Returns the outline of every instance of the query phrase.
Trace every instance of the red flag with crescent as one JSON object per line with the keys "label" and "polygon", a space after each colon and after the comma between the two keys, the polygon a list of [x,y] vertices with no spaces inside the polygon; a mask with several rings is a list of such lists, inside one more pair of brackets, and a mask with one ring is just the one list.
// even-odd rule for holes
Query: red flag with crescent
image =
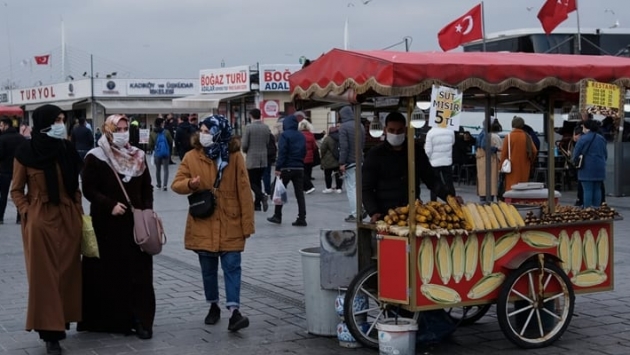
{"label": "red flag with crescent", "polygon": [[548,35],[559,25],[567,19],[569,13],[577,10],[577,5],[576,0],[547,0],[540,10],[537,16],[540,21],[545,32]]}
{"label": "red flag with crescent", "polygon": [[458,47],[459,45],[483,38],[482,5],[479,4],[463,15],[442,28],[438,34],[438,42],[443,51],[448,51]]}

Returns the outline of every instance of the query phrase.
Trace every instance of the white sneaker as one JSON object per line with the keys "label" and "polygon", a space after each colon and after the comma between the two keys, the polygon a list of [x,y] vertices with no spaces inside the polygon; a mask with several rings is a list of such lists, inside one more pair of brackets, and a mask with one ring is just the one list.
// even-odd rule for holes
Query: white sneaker
{"label": "white sneaker", "polygon": [[341,189],[337,189],[334,191],[338,194],[340,194],[344,191]]}
{"label": "white sneaker", "polygon": [[307,194],[310,194],[315,191],[315,188],[314,187],[310,189],[304,192]]}
{"label": "white sneaker", "polygon": [[327,194],[334,193],[332,192],[336,191],[330,188],[327,188],[323,190],[322,193]]}

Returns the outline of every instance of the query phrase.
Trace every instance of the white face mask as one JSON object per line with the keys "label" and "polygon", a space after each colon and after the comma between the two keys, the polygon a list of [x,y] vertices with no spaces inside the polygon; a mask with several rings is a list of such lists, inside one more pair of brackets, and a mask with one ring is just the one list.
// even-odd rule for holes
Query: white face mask
{"label": "white face mask", "polygon": [[199,137],[200,143],[203,147],[208,147],[214,143],[213,140],[213,135],[208,133],[200,133]]}
{"label": "white face mask", "polygon": [[394,147],[397,147],[403,144],[405,139],[405,134],[397,134],[387,133],[386,135],[386,139],[388,143]]}
{"label": "white face mask", "polygon": [[56,123],[50,126],[52,127],[45,133],[50,137],[58,139],[66,139],[67,135],[66,128],[64,123]]}
{"label": "white face mask", "polygon": [[114,132],[113,134],[113,138],[112,143],[117,146],[117,147],[122,148],[128,144],[129,140],[129,133],[128,131],[126,132]]}

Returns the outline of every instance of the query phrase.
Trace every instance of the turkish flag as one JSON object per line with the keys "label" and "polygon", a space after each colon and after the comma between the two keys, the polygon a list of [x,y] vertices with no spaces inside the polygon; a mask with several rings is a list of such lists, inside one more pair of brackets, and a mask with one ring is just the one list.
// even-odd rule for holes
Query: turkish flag
{"label": "turkish flag", "polygon": [[446,51],[456,48],[461,44],[484,38],[483,37],[482,8],[481,4],[479,4],[462,16],[442,28],[438,34],[438,41],[441,48]]}
{"label": "turkish flag", "polygon": [[577,5],[576,0],[547,0],[540,10],[537,16],[540,21],[545,32],[548,35],[560,24],[567,19],[569,13],[577,10]]}
{"label": "turkish flag", "polygon": [[48,65],[49,63],[50,55],[48,54],[49,55],[35,56],[34,57],[35,61],[37,65]]}

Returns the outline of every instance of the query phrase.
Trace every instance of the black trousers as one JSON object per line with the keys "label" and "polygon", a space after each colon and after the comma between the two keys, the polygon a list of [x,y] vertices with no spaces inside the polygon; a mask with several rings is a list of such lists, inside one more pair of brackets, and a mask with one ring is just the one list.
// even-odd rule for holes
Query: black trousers
{"label": "black trousers", "polygon": [[341,189],[342,187],[343,181],[340,176],[339,169],[340,168],[336,168],[332,169],[324,169],[325,183],[327,189],[330,189],[332,186],[332,176],[334,172],[335,178],[336,189]]}
{"label": "black trousers", "polygon": [[311,179],[312,175],[313,164],[311,163],[305,163],[304,171],[303,188],[304,191],[307,191],[313,188],[314,186]]}
{"label": "black trousers", "polygon": [[435,195],[445,201],[448,195],[456,196],[453,179],[453,173],[452,166],[443,166],[439,167],[435,167],[433,168],[435,176],[434,187],[433,192],[434,190]]}
{"label": "black trousers", "polygon": [[[58,341],[62,340],[66,338],[66,332],[64,331],[56,331],[40,330],[36,330],[39,334],[40,339],[47,342]],[[67,327],[69,326],[68,324]]]}
{"label": "black trousers", "polygon": [[265,168],[257,168],[253,169],[248,169],[248,174],[251,188],[255,195],[255,199],[254,204],[255,207],[261,207],[261,204],[264,197],[262,190],[262,179]]}
{"label": "black trousers", "polygon": [[9,191],[12,179],[12,175],[8,174],[0,173],[0,220],[4,218],[4,216],[7,204]]}
{"label": "black trousers", "polygon": [[[298,205],[298,219],[305,220],[306,215],[305,202],[304,189],[303,191],[304,181],[304,171],[301,169],[283,169],[280,178],[286,188],[289,182],[293,183],[294,192]],[[278,217],[282,217],[282,211],[283,205],[275,205],[274,215]],[[275,181],[274,186],[275,188]]]}

